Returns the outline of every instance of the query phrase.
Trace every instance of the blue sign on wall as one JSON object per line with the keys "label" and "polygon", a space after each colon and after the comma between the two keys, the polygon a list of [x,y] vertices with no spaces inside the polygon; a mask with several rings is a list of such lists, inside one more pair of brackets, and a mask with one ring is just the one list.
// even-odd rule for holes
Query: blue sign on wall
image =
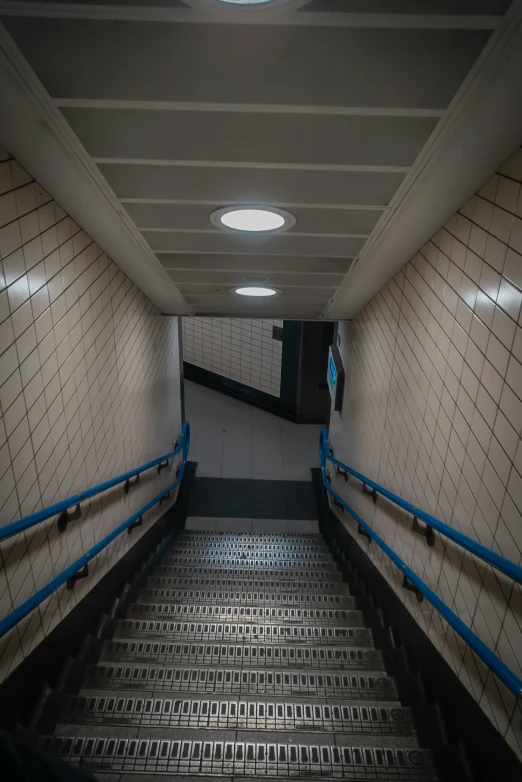
{"label": "blue sign on wall", "polygon": [[341,357],[338,349],[336,345],[331,345],[329,349],[328,363],[327,380],[328,386],[333,404],[334,410],[340,412],[342,408],[344,389],[344,369],[342,365]]}

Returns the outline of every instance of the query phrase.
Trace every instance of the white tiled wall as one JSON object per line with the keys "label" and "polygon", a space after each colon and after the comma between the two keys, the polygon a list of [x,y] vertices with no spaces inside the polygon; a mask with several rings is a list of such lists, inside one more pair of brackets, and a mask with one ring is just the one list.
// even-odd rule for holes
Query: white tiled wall
{"label": "white tiled wall", "polygon": [[282,342],[272,338],[273,326],[283,327],[283,322],[279,320],[216,318],[195,317],[183,319],[183,349],[185,361],[264,392],[279,397],[280,393]]}
{"label": "white tiled wall", "polygon": [[[451,219],[358,315],[352,324],[340,324],[341,352],[344,358],[347,380],[342,417],[333,412],[330,437],[336,457],[520,565],[522,546],[522,313],[522,153],[521,149]],[[411,531],[411,517],[396,511],[382,497],[375,506],[354,479],[347,484],[338,477],[334,484],[360,514],[518,676],[522,678],[522,593],[520,587],[438,535],[434,549]],[[522,757],[522,709],[515,699],[468,649],[426,601],[419,604],[414,596],[402,588],[400,574],[378,547],[358,538],[457,674],[516,752]]]}
{"label": "white tiled wall", "polygon": [[[119,269],[17,163],[0,146],[0,526],[171,451],[180,431],[179,354],[176,318],[164,318]],[[172,461],[169,471],[143,473],[140,484],[125,495],[121,486],[82,504],[82,520],[72,522],[65,533],[59,536],[54,518],[0,544],[0,617],[4,617],[175,479]],[[149,527],[166,506],[148,513],[143,527],[117,538],[90,566],[90,577],[78,582],[74,591],[59,590],[0,641],[0,681],[12,670]]]}

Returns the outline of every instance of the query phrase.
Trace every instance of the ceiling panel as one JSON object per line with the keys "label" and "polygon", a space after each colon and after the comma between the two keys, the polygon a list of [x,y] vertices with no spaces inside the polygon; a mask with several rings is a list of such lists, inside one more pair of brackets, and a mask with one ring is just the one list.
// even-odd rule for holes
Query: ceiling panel
{"label": "ceiling panel", "polygon": [[[210,215],[220,205],[197,204],[125,203],[124,205],[130,217],[140,229],[151,228],[170,228],[204,230],[211,228]],[[370,234],[382,214],[382,210],[314,208],[293,207],[291,211],[296,218],[295,230],[301,232],[347,234]]]}
{"label": "ceiling panel", "polygon": [[293,114],[252,114],[229,112],[126,110],[63,108],[65,117],[88,151],[95,158],[128,158],[154,160],[183,160],[261,162],[266,163],[389,166],[410,166],[439,120],[429,117],[333,116]]}
{"label": "ceiling panel", "polygon": [[99,168],[119,198],[152,198],[186,200],[209,200],[213,202],[234,203],[238,202],[284,204],[356,204],[386,206],[404,178],[403,173],[265,169],[225,167],[221,168],[119,164],[100,164]]}
{"label": "ceiling panel", "polygon": [[168,251],[210,253],[256,253],[302,255],[318,255],[344,257],[355,257],[361,249],[365,239],[325,236],[299,236],[291,233],[267,236],[242,236],[214,230],[206,233],[143,232],[144,237],[154,251]]}
{"label": "ceiling panel", "polygon": [[[286,285],[280,284],[280,289],[284,290],[284,294],[289,300],[293,297],[297,297],[301,302],[306,301],[310,301],[314,302],[319,301],[326,303],[335,292],[335,285],[310,287]],[[234,288],[239,283],[202,283],[198,284],[194,283],[179,283],[179,289],[186,298],[193,296],[198,297],[208,296],[217,299],[222,296],[237,295],[231,293],[230,287]],[[271,284],[275,286],[278,285],[274,279]]]}
{"label": "ceiling panel", "polygon": [[267,256],[251,254],[247,255],[239,254],[235,255],[175,254],[164,253],[158,256],[162,266],[168,270],[188,270],[192,274],[193,270],[204,272],[203,279],[209,279],[216,271],[239,271],[248,274],[270,274],[274,272],[285,272],[296,274],[320,273],[325,274],[346,274],[353,260],[349,258],[330,258],[299,256]]}
{"label": "ceiling panel", "polygon": [[420,108],[445,108],[489,37],[490,30],[376,29],[369,28],[276,26],[240,24],[190,24],[58,19],[22,19],[6,18],[6,26],[53,97],[297,105]]}
{"label": "ceiling panel", "polygon": [[[192,289],[197,290],[195,283],[202,287],[211,286],[234,286],[245,284],[244,276],[244,270],[234,272],[212,271],[205,275],[201,281],[202,276],[199,269],[191,271],[185,271],[169,270],[169,275],[182,292],[187,292],[185,286],[191,286]],[[318,273],[310,274],[298,273],[272,272],[265,275],[266,281],[277,287],[291,287],[329,289],[331,296],[342,279],[343,274],[322,274]]]}

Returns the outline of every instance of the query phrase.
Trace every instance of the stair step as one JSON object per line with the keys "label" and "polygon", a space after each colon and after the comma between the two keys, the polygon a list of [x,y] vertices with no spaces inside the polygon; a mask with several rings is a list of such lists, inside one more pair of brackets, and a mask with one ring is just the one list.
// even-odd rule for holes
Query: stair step
{"label": "stair step", "polygon": [[152,697],[115,695],[70,696],[60,716],[60,723],[131,726],[155,726],[175,728],[186,727],[202,730],[210,729],[259,731],[332,733],[337,731],[366,735],[376,735],[413,736],[415,732],[410,710],[399,706],[371,705],[343,701],[319,702],[285,700],[271,701],[254,699],[239,695],[228,699],[219,696],[211,699],[191,697],[173,699],[163,696]]}
{"label": "stair step", "polygon": [[[217,556],[223,553],[229,554],[233,552],[238,554],[260,551],[258,543],[251,543],[227,541],[217,541],[199,542],[176,539],[172,547],[172,551],[181,551],[187,554]],[[266,544],[262,548],[263,554],[268,557],[279,556],[283,553],[293,554],[309,554],[315,556],[332,558],[326,546],[315,544],[305,544],[294,542]]]}
{"label": "stair step", "polygon": [[145,774],[149,773],[177,775],[204,775],[293,778],[324,779],[325,775],[331,778],[354,780],[368,779],[407,782],[423,782],[436,779],[430,752],[416,748],[378,746],[340,746],[331,738],[320,743],[314,737],[300,741],[298,733],[294,744],[276,737],[274,742],[241,740],[213,740],[209,734],[208,739],[192,740],[188,738],[130,738],[110,736],[90,736],[82,735],[54,736],[42,736],[38,745],[44,753],[51,753],[70,763],[92,770]]}
{"label": "stair step", "polygon": [[282,556],[275,558],[270,558],[263,555],[253,555],[238,556],[221,554],[215,557],[211,557],[204,554],[200,556],[190,555],[183,553],[167,553],[162,561],[165,565],[180,566],[200,567],[219,570],[237,568],[252,570],[281,570],[286,573],[301,566],[314,574],[337,572],[337,565],[330,556],[325,560],[308,560],[304,556],[297,558],[288,558],[288,556]]}
{"label": "stair step", "polygon": [[160,640],[216,641],[285,644],[289,642],[302,644],[329,645],[336,644],[360,646],[373,646],[371,630],[364,627],[355,628],[336,625],[330,626],[306,626],[252,622],[182,622],[128,619],[121,619],[116,622],[114,638],[146,638]]}
{"label": "stair step", "polygon": [[371,648],[365,648],[333,646],[250,644],[246,643],[230,644],[171,642],[152,640],[142,640],[122,639],[104,642],[100,659],[104,662],[129,662],[140,661],[147,662],[204,665],[220,665],[248,667],[287,668],[340,669],[354,671],[377,670],[385,670],[383,657],[381,651]]}
{"label": "stair step", "polygon": [[[191,565],[187,564],[167,565],[159,565],[154,568],[153,575],[158,576],[173,576],[177,578],[184,577],[193,578],[197,576],[213,578],[223,583],[223,579],[258,579],[269,580],[273,579],[292,580],[291,568],[265,567],[224,567],[218,563],[215,567],[208,565]],[[308,582],[315,582],[322,588],[323,582],[330,582],[341,581],[341,573],[333,569],[323,571],[307,569],[306,577]]]}
{"label": "stair step", "polygon": [[276,696],[336,697],[358,699],[395,701],[398,697],[395,680],[379,671],[369,671],[365,674],[349,673],[345,671],[307,672],[296,670],[285,670],[247,669],[212,667],[199,668],[195,666],[163,667],[152,665],[123,665],[100,664],[89,667],[83,687],[89,689],[119,690],[123,689],[210,694],[242,694]]}
{"label": "stair step", "polygon": [[149,602],[133,602],[128,606],[127,618],[153,618],[168,617],[175,620],[238,622],[253,622],[312,624],[360,627],[364,626],[364,619],[361,611],[335,608],[311,608],[240,606],[184,604]]}
{"label": "stair step", "polygon": [[254,543],[261,548],[273,544],[277,544],[294,543],[302,545],[320,545],[324,546],[324,541],[321,535],[317,533],[290,533],[268,532],[234,532],[194,530],[184,529],[176,540],[190,540],[199,543],[204,543],[211,541],[230,543]]}
{"label": "stair step", "polygon": [[275,563],[289,567],[297,563],[312,567],[321,567],[327,564],[334,564],[332,556],[328,553],[279,551],[268,552],[264,551],[259,552],[255,549],[234,550],[223,548],[223,550],[194,548],[188,549],[173,547],[166,556],[167,560],[175,561],[185,558],[200,562],[220,562],[231,564],[241,564],[250,560],[265,565],[271,565]]}
{"label": "stair step", "polygon": [[298,579],[285,579],[237,577],[232,578],[180,576],[163,574],[150,576],[147,580],[148,586],[152,588],[193,589],[206,589],[242,591],[262,590],[272,593],[282,592],[289,593],[328,595],[349,595],[349,588],[347,584],[337,580],[321,581]]}
{"label": "stair step", "polygon": [[340,606],[350,609],[356,609],[356,599],[348,595],[281,592],[248,592],[236,590],[195,590],[181,589],[177,590],[144,588],[139,591],[139,602],[157,602],[177,604],[188,606],[194,604],[207,604],[233,606],[252,606],[268,608],[274,606],[289,606],[303,608],[321,607],[336,608]]}

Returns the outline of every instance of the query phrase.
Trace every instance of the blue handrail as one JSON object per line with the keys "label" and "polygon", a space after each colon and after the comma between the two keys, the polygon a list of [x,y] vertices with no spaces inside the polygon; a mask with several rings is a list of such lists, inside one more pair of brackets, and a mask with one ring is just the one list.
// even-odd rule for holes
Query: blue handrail
{"label": "blue handrail", "polygon": [[83,501],[103,492],[140,474],[179,454],[183,447],[183,433],[174,450],[141,466],[88,489],[83,492],[60,501],[10,524],[0,527],[0,542],[42,522],[47,519],[60,514]]}
{"label": "blue handrail", "polygon": [[165,488],[161,492],[124,522],[91,548],[81,557],[73,563],[65,570],[4,618],[0,622],[0,638],[3,636],[61,586],[65,584],[78,573],[86,567],[91,560],[95,557],[123,532],[141,519],[143,515],[179,484],[183,478],[190,446],[190,424],[185,420],[177,453],[183,452],[182,461],[175,481]]}
{"label": "blue handrail", "polygon": [[[323,426],[320,435],[320,461],[323,484],[328,493],[344,508],[371,539],[376,542],[403,574],[409,583],[432,604],[448,623],[473,651],[509,690],[519,699],[522,695],[522,682],[483,642],[419,577],[406,563],[341,497],[330,485],[326,471],[326,460],[332,462],[377,490],[381,487],[376,484],[372,485],[365,477],[351,470],[331,456],[326,430]],[[396,496],[390,492],[390,499]],[[467,540],[472,540],[463,536]]]}
{"label": "blue handrail", "polygon": [[326,431],[323,426],[320,438],[320,444],[321,454],[324,461],[328,460],[394,503],[422,521],[443,535],[518,583],[522,585],[522,568],[496,552],[490,549],[412,504],[334,458],[329,451]]}

